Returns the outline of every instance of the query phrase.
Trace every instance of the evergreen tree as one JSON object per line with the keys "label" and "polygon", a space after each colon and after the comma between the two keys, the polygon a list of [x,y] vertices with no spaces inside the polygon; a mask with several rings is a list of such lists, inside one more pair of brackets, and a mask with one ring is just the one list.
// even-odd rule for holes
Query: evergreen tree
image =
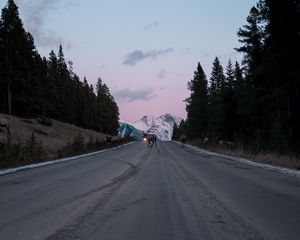
{"label": "evergreen tree", "polygon": [[222,65],[220,63],[219,59],[216,57],[213,62],[212,71],[210,79],[209,96],[209,117],[210,121],[209,123],[210,133],[213,137],[224,138],[226,137],[226,132],[225,127],[226,129],[224,118],[225,120],[225,105],[224,101],[225,97],[226,85],[225,77]]}
{"label": "evergreen tree", "polygon": [[47,105],[48,105],[47,109],[49,112],[49,116],[50,116],[55,119],[59,119],[60,114],[59,111],[59,98],[57,95],[57,82],[59,77],[58,68],[58,60],[56,55],[54,51],[52,49],[49,54],[49,57],[47,65],[48,67],[48,84],[44,85],[49,87],[47,91],[48,95],[49,93],[48,97],[50,101]]}
{"label": "evergreen tree", "polygon": [[38,139],[33,132],[30,137],[26,140],[24,147],[24,156],[26,161],[29,162],[39,162],[45,159],[45,154],[42,143]]}
{"label": "evergreen tree", "polygon": [[52,118],[77,125],[86,128],[102,130],[112,134],[116,133],[118,126],[119,112],[118,107],[106,84],[101,82],[99,89],[98,96],[94,93],[93,85],[89,85],[85,77],[82,82],[77,75],[73,72],[73,66],[71,61],[67,67],[62,45],[60,45],[57,54],[52,50],[49,55],[49,59],[41,58],[34,46],[34,40],[31,34],[25,31],[21,20],[19,17],[18,8],[13,0],[8,0],[7,5],[3,8],[0,20],[0,112],[11,114],[31,117],[39,115]]}
{"label": "evergreen tree", "polygon": [[232,85],[233,87],[233,91],[235,106],[235,111],[234,116],[235,114],[235,140],[239,140],[237,141],[241,143],[244,141],[243,132],[247,129],[247,125],[246,123],[248,119],[247,117],[248,111],[245,111],[245,109],[248,109],[247,101],[245,101],[245,96],[247,96],[244,91],[246,91],[245,83],[242,70],[239,63],[237,62],[236,61],[234,68],[234,76]]}
{"label": "evergreen tree", "polygon": [[97,115],[99,125],[96,127],[102,132],[104,132],[112,134],[116,134],[117,130],[119,126],[118,119],[119,121],[119,110],[117,105],[114,100],[113,96],[110,93],[109,89],[106,84],[102,82],[101,78],[98,78],[97,83],[96,89],[97,91]]}
{"label": "evergreen tree", "polygon": [[71,153],[79,154],[80,153],[84,152],[86,150],[86,146],[84,138],[81,133],[80,131],[73,139],[71,145]]}
{"label": "evergreen tree", "polygon": [[173,128],[172,139],[173,140],[177,140],[179,138],[178,127],[176,123],[175,123]]}
{"label": "evergreen tree", "polygon": [[264,44],[266,40],[265,27],[262,20],[263,12],[256,7],[252,7],[248,16],[247,19],[248,24],[239,29],[238,34],[240,42],[244,44],[244,45],[236,50],[244,53],[243,65],[245,70],[245,82],[241,91],[242,99],[239,108],[243,117],[246,130],[245,128],[244,135],[248,137],[243,137],[244,140],[248,139],[245,144],[249,145],[250,141],[253,149],[260,149],[265,144],[269,134],[270,119],[271,119],[270,115],[272,106],[269,96],[272,94],[269,87],[270,83],[268,78],[264,76],[262,69],[265,64],[263,59],[265,48]]}
{"label": "evergreen tree", "polygon": [[244,66],[246,73],[244,84],[238,86],[242,86],[238,102],[238,111],[243,120],[243,124],[245,129],[244,134],[250,142],[254,143],[254,148],[262,150],[270,150],[275,149],[282,153],[284,148],[286,152],[290,145],[296,147],[290,150],[297,151],[300,145],[298,123],[300,120],[299,75],[300,66],[299,61],[294,61],[300,53],[300,38],[299,34],[300,26],[300,19],[299,2],[292,0],[283,1],[269,0],[260,0],[255,7],[251,9],[249,17],[247,19],[248,24],[238,31],[239,39],[244,45],[236,50],[244,53]]}
{"label": "evergreen tree", "polygon": [[236,48],[237,51],[244,53],[243,63],[247,78],[250,81],[255,85],[256,83],[256,73],[259,71],[262,57],[263,45],[263,40],[264,42],[263,36],[264,36],[262,28],[260,25],[261,20],[261,16],[259,11],[256,7],[252,7],[248,16],[247,19],[248,24],[243,26],[243,28],[240,28],[238,32],[239,42],[244,44],[241,48]]}
{"label": "evergreen tree", "polygon": [[1,91],[1,99],[3,100],[1,109],[6,109],[3,111],[9,114],[26,115],[30,114],[32,107],[32,99],[29,92],[35,80],[32,75],[34,68],[34,56],[37,55],[31,34],[26,32],[19,16],[18,8],[13,0],[8,0],[7,5],[2,10],[0,25],[1,53],[2,51],[1,64],[1,84],[3,87]]}
{"label": "evergreen tree", "polygon": [[88,128],[89,124],[89,85],[87,80],[86,77],[84,77],[82,87],[83,100],[81,104],[82,106],[81,110],[82,118],[82,126],[86,128]]}
{"label": "evergreen tree", "polygon": [[239,63],[237,61],[235,62],[234,71],[233,88],[238,90],[238,88],[242,86],[244,82],[243,72],[241,68]]}
{"label": "evergreen tree", "polygon": [[58,98],[58,110],[60,114],[59,119],[66,122],[71,122],[70,117],[69,119],[70,114],[70,110],[68,109],[68,105],[70,100],[69,91],[70,80],[70,76],[64,56],[62,45],[60,45],[58,54],[57,63],[58,76],[56,90],[57,88],[57,93],[56,97]]}
{"label": "evergreen tree", "polygon": [[[300,131],[298,126],[300,119],[300,86],[299,82],[300,76],[300,65],[299,61],[295,61],[298,57],[300,53],[300,18],[299,1],[289,0],[284,1],[262,0],[257,4],[264,13],[263,18],[266,25],[266,47],[265,62],[270,63],[264,67],[264,71],[268,75],[265,77],[272,81],[269,86],[272,90],[271,101],[275,103],[273,118],[273,130],[276,134],[272,138],[274,143],[274,138],[278,138],[276,148],[286,145],[296,147],[292,150],[300,149],[300,141],[299,137]],[[284,144],[281,139],[288,139]]]}
{"label": "evergreen tree", "polygon": [[[172,137],[173,140],[179,140],[181,135],[184,135],[182,134],[186,135],[186,130],[187,132],[186,126],[186,122],[183,120],[182,119],[179,125],[178,125],[175,123],[174,125]],[[198,135],[197,137],[199,137]]]}
{"label": "evergreen tree", "polygon": [[208,130],[208,102],[207,81],[206,76],[199,62],[197,68],[197,69],[194,73],[194,78],[188,82],[188,88],[191,92],[190,97],[185,100],[186,104],[187,115],[187,119],[188,133],[189,137],[194,138],[198,137],[199,139],[202,135],[206,135]]}
{"label": "evergreen tree", "polygon": [[74,84],[73,92],[74,90],[73,100],[75,105],[74,109],[73,118],[74,123],[79,126],[82,126],[82,119],[83,117],[82,110],[84,98],[84,95],[82,89],[83,89],[83,85],[79,77],[75,74],[73,78],[73,86]]}
{"label": "evergreen tree", "polygon": [[227,139],[231,139],[231,141],[234,137],[235,129],[237,126],[236,117],[237,99],[234,92],[234,79],[235,77],[233,65],[231,61],[231,59],[229,59],[227,64],[226,71],[226,78],[224,96],[224,103],[223,101],[224,107],[224,130],[225,138]]}

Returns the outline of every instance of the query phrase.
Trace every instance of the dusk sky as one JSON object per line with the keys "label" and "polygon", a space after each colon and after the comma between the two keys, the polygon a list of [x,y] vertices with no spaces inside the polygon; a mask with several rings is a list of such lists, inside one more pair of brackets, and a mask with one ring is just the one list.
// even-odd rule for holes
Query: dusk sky
{"label": "dusk sky", "polygon": [[[144,115],[153,115],[158,116],[165,113],[170,113],[186,119],[185,103],[182,101],[188,97],[187,83],[192,77],[199,61],[209,79],[213,60],[217,55],[225,68],[228,58],[240,61],[241,57],[233,48],[239,46],[237,35],[238,28],[245,24],[250,8],[258,1],[254,0],[160,0],[143,1],[137,0],[15,0],[26,30],[33,34],[36,46],[41,55],[48,57],[51,49],[58,51],[59,44],[62,44],[66,60],[71,60],[74,64],[74,70],[82,79],[85,75],[89,83],[94,85],[99,76],[109,87],[119,106],[121,120],[136,121]],[[7,0],[1,0],[0,4],[1,10],[5,5]]]}

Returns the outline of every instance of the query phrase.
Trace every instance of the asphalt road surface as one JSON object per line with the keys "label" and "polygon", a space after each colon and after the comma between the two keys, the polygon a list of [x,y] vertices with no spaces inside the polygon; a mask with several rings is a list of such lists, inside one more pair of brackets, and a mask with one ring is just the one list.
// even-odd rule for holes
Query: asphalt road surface
{"label": "asphalt road surface", "polygon": [[32,240],[37,239],[58,240],[62,239],[137,240],[142,240],[227,239],[284,239],[300,239],[300,179],[240,163],[226,158],[212,156],[202,152],[188,148],[183,148],[178,144],[170,142],[159,142],[157,148],[147,148],[143,143],[137,143],[89,157],[0,176],[0,240]]}

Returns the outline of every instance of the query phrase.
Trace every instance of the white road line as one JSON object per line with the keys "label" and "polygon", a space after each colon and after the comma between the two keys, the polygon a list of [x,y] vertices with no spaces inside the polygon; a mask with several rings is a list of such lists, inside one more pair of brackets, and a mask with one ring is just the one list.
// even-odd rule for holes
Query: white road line
{"label": "white road line", "polygon": [[[3,175],[17,172],[23,170],[31,169],[45,166],[54,164],[59,163],[65,162],[77,159],[95,155],[101,153],[119,148],[120,147],[114,147],[116,148],[112,148],[101,150],[102,151],[93,152],[81,155],[71,157],[60,159],[50,161],[39,163],[27,165],[19,167],[0,170],[0,176]],[[131,142],[124,145],[122,146],[126,146],[133,143],[134,142]]]}
{"label": "white road line", "polygon": [[[210,155],[220,157],[222,157],[243,163],[249,165],[262,168],[265,169],[281,173],[293,176],[300,177],[300,171],[298,170],[290,169],[282,167],[270,165],[268,164],[259,163],[251,160],[239,157],[235,157],[217,153],[213,152],[194,146],[186,144],[187,147],[196,151]],[[173,141],[171,142],[178,144],[180,144],[181,146],[181,142]]]}

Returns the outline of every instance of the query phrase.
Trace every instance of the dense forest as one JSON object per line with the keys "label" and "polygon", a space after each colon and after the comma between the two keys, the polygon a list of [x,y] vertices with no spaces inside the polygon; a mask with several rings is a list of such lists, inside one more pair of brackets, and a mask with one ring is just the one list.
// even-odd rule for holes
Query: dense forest
{"label": "dense forest", "polygon": [[198,138],[206,136],[216,142],[221,139],[231,141],[253,152],[275,152],[279,154],[300,154],[300,63],[299,59],[300,53],[300,4],[298,0],[260,0],[250,11],[246,24],[236,32],[241,46],[235,49],[243,55],[242,63],[234,63],[229,59],[224,69],[217,56],[213,62],[211,76],[208,80],[199,62],[192,80],[188,82],[188,89],[190,93],[190,97],[186,99],[187,120],[176,127],[174,133],[178,135],[184,132],[188,134],[189,138]]}
{"label": "dense forest", "polygon": [[59,46],[58,52],[51,51],[48,58],[41,57],[35,46],[33,36],[24,29],[22,21],[19,16],[18,8],[13,0],[8,0],[7,4],[2,10],[0,22],[0,112],[23,117],[30,117],[41,116],[47,118],[51,118],[83,127],[111,134],[115,134],[118,128],[119,110],[117,105],[106,84],[98,77],[96,88],[89,84],[85,77],[82,82],[79,77],[73,72],[73,65],[70,60],[67,64],[65,59],[62,46]]}

